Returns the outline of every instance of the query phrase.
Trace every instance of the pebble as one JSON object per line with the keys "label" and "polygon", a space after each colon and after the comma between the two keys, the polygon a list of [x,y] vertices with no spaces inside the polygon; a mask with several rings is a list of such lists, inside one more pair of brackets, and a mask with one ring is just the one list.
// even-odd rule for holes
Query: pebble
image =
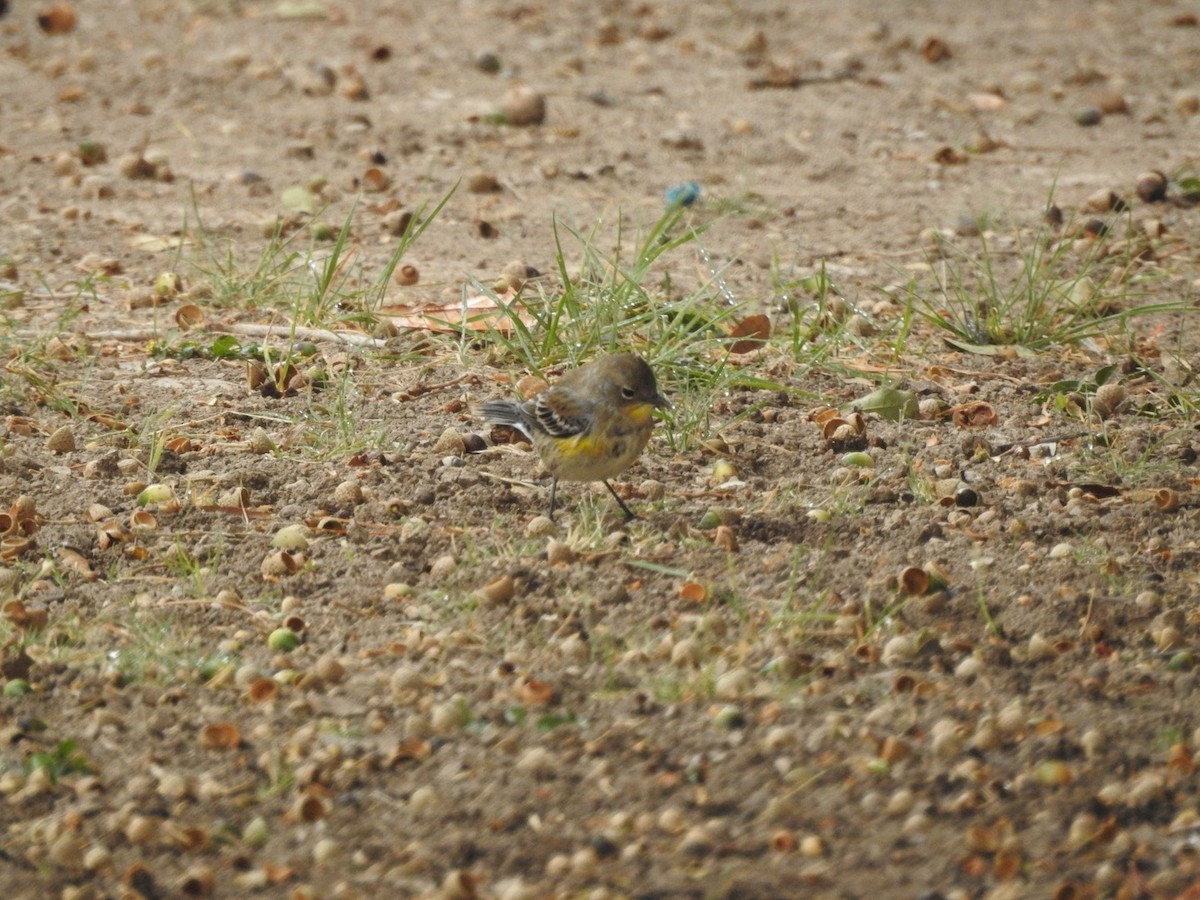
{"label": "pebble", "polygon": [[750,691],[754,683],[754,676],[747,668],[736,668],[724,673],[717,678],[714,690],[715,694],[718,698],[727,700],[742,697]]}
{"label": "pebble", "polygon": [[73,452],[76,448],[76,444],[73,432],[69,426],[64,425],[55,430],[48,438],[46,442],[46,446],[49,451],[59,454]]}
{"label": "pebble", "polygon": [[694,667],[698,665],[700,660],[700,653],[699,648],[695,641],[689,638],[684,638],[675,643],[671,649],[670,660],[673,665],[684,667]]}
{"label": "pebble", "polygon": [[713,848],[713,842],[711,837],[704,828],[697,826],[689,829],[680,842],[679,851],[685,855],[692,856],[702,856],[708,854]]}
{"label": "pebble", "polygon": [[542,747],[535,747],[528,749],[516,763],[516,767],[519,771],[536,776],[548,774],[555,770],[555,759],[549,751]]}
{"label": "pebble", "polygon": [[545,120],[547,112],[546,99],[544,95],[527,87],[518,87],[509,92],[501,103],[500,112],[508,124],[521,127],[540,124]]}
{"label": "pebble", "polygon": [[255,428],[251,433],[248,440],[248,448],[251,453],[262,455],[273,452],[276,448],[265,429],[260,426]]}
{"label": "pebble", "polygon": [[473,63],[476,69],[487,74],[495,74],[499,72],[501,68],[501,61],[498,55],[492,51],[482,50],[476,53],[474,57]]}
{"label": "pebble", "polygon": [[902,664],[912,659],[916,653],[916,645],[914,639],[908,635],[897,635],[886,642],[881,653],[881,661],[885,666],[892,667]]}
{"label": "pebble", "polygon": [[546,515],[537,515],[528,522],[524,530],[525,536],[530,537],[540,537],[553,535],[558,533],[559,529],[556,523]]}
{"label": "pebble", "polygon": [[448,427],[442,432],[433,448],[433,452],[440,454],[450,454],[461,456],[466,453],[466,445],[463,437],[454,427]]}
{"label": "pebble", "polygon": [[443,554],[435,559],[431,565],[430,570],[430,577],[436,580],[445,578],[454,572],[457,568],[458,564],[456,558],[451,554]]}
{"label": "pebble", "polygon": [[478,172],[468,177],[467,182],[467,188],[470,193],[477,194],[495,193],[502,191],[502,186],[498,178],[493,174],[489,172]]}
{"label": "pebble", "polygon": [[335,488],[334,495],[334,501],[340,506],[346,507],[355,506],[362,503],[364,499],[364,495],[360,483],[355,480],[347,480],[342,482]]}
{"label": "pebble", "polygon": [[1140,200],[1146,202],[1157,202],[1165,199],[1167,193],[1168,181],[1166,177],[1162,172],[1155,170],[1140,174],[1137,178],[1135,185],[1135,191]]}
{"label": "pebble", "polygon": [[575,561],[578,555],[575,552],[568,544],[555,538],[550,538],[547,543],[546,552],[548,562],[552,565],[569,565]]}
{"label": "pebble", "polygon": [[916,794],[909,788],[900,788],[892,794],[885,806],[885,810],[888,815],[895,817],[907,816],[912,810],[916,803]]}
{"label": "pebble", "polygon": [[1175,94],[1173,101],[1176,111],[1187,118],[1200,112],[1200,93],[1192,90],[1184,90]]}

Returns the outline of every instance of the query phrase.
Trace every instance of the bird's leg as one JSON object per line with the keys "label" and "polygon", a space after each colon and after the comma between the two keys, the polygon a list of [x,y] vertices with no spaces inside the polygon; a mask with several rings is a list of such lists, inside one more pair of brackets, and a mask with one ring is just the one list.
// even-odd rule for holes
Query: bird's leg
{"label": "bird's leg", "polygon": [[627,520],[633,520],[638,518],[628,507],[619,496],[609,482],[606,480],[603,482],[610,492],[624,513]]}
{"label": "bird's leg", "polygon": [[554,518],[556,506],[556,493],[558,481],[557,477],[552,477],[552,484],[551,488],[549,512],[548,516],[552,522]]}

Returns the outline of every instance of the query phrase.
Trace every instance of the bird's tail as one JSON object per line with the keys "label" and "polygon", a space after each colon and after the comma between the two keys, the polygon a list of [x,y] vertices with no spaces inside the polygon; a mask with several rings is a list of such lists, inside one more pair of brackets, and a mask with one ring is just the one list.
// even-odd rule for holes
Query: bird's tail
{"label": "bird's tail", "polygon": [[521,413],[520,405],[512,401],[495,400],[483,403],[479,408],[479,414],[487,424],[510,426],[520,431],[532,440],[528,427]]}

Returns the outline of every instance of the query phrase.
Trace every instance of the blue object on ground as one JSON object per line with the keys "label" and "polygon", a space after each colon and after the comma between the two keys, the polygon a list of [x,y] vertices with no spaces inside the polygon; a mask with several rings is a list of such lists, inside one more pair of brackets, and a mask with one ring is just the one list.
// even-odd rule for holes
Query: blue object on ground
{"label": "blue object on ground", "polygon": [[696,182],[692,181],[669,187],[665,193],[665,198],[668,208],[674,208],[678,206],[686,207],[693,205],[701,196],[701,186]]}

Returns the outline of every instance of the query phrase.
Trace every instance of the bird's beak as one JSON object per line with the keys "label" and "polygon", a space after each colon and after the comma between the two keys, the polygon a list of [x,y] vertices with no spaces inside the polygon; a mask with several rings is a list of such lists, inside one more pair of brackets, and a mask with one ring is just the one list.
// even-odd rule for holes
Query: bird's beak
{"label": "bird's beak", "polygon": [[674,408],[671,402],[660,393],[657,393],[651,402],[654,407],[669,410]]}

